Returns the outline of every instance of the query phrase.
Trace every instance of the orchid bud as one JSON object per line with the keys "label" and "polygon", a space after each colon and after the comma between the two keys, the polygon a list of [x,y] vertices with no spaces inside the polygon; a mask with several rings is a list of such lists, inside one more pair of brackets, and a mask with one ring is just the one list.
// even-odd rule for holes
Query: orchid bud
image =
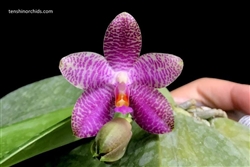
{"label": "orchid bud", "polygon": [[91,147],[91,151],[93,155],[93,157],[105,162],[113,162],[118,160],[123,157],[124,153],[125,155],[126,148],[130,140],[132,135],[131,128],[132,128],[130,122],[124,118],[119,118],[119,117],[113,119],[105,124],[100,130],[97,135]]}

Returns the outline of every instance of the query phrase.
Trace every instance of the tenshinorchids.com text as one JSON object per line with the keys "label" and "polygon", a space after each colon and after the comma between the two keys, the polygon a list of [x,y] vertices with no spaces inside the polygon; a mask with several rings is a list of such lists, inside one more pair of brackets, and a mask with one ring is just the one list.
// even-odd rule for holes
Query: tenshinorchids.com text
{"label": "tenshinorchids.com text", "polygon": [[15,10],[8,10],[8,13],[11,14],[53,14],[53,10],[48,10],[34,9],[27,10],[25,9],[19,9]]}

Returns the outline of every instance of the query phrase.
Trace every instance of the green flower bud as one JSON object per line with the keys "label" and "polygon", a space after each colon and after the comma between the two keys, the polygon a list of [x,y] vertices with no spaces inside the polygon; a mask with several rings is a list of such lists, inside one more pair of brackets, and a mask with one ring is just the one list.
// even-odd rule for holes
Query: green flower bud
{"label": "green flower bud", "polygon": [[105,162],[113,162],[118,160],[123,157],[124,153],[125,155],[126,148],[130,140],[132,135],[131,128],[132,128],[130,123],[124,118],[119,118],[119,117],[113,119],[102,127],[98,133],[91,147],[91,151],[93,155],[93,157]]}

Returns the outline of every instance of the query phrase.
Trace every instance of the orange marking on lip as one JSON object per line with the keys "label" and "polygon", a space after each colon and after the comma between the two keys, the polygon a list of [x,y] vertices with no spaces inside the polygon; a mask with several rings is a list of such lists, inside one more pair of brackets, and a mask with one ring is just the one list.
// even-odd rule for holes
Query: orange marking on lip
{"label": "orange marking on lip", "polygon": [[116,96],[115,105],[116,107],[127,106],[129,106],[129,99],[126,94],[118,94],[117,98]]}

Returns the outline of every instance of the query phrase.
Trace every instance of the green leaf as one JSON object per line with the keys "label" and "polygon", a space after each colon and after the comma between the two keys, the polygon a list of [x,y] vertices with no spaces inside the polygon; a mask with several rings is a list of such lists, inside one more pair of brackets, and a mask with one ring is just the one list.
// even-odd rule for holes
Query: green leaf
{"label": "green leaf", "polygon": [[[242,158],[246,157],[244,158],[249,161],[250,161],[250,130],[249,128],[229,119],[221,118],[216,118],[211,121],[211,124],[223,135],[230,139],[234,145],[236,145],[240,148],[239,151],[241,152]],[[250,164],[249,165],[250,167]]]}
{"label": "green leaf", "polygon": [[71,107],[64,109],[53,112],[37,117],[30,119],[8,126],[1,128],[1,152],[0,157],[4,157],[2,156],[10,154],[7,152],[14,150],[19,147],[25,142],[35,136],[40,135],[40,133],[51,127],[51,125],[58,123],[58,121],[62,120],[70,116],[71,115],[72,107]]}
{"label": "green leaf", "polygon": [[15,149],[9,153],[4,157],[0,160],[2,166],[0,167],[9,166],[10,166],[17,163],[21,161],[29,158],[33,156],[64,145],[79,140],[79,139],[72,135],[71,124],[71,118],[69,117],[65,119],[56,124],[42,132],[37,135],[26,142],[16,149]]}
{"label": "green leaf", "polygon": [[[78,140],[72,134],[70,123],[70,117],[73,106],[82,92],[81,90],[75,88],[71,85],[61,76],[56,76],[23,87],[7,95],[1,99],[1,126],[0,130],[1,134],[0,153],[0,165],[7,166],[14,164],[38,154],[72,142]],[[58,134],[62,134],[59,138]]]}
{"label": "green leaf", "polygon": [[[211,121],[212,127],[208,126],[190,116],[187,112],[179,108],[177,108],[167,89],[160,90],[171,103],[175,111],[175,129],[170,133],[162,135],[156,135],[150,134],[142,130],[137,124],[133,122],[133,135],[126,152],[123,158],[113,164],[109,165],[92,158],[90,151],[93,140],[84,140],[82,145],[63,155],[53,155],[53,159],[49,161],[45,159],[43,164],[38,164],[45,166],[68,166],[66,167],[85,166],[98,167],[105,166],[109,167],[122,166],[120,167],[135,166],[196,166],[250,166],[250,161],[248,157],[250,151],[249,130],[238,123],[227,119],[215,119]],[[15,149],[8,150],[9,154],[3,154],[6,159],[3,166],[9,166],[25,159],[43,152],[77,140],[72,134],[70,124],[70,117],[63,120],[63,117],[70,113],[72,106],[82,92],[72,86],[60,76],[56,76],[24,87],[6,96],[0,101],[4,112],[3,116],[4,120],[1,125],[3,131],[5,128],[5,133],[10,135],[9,139],[15,142]],[[32,128],[27,130],[28,134],[23,140],[20,134],[20,142],[14,138],[15,134],[18,130],[17,127],[25,127],[25,125],[33,125],[34,129]],[[55,120],[49,120],[45,125],[41,123],[47,118],[51,119],[50,114],[61,115],[65,115]],[[20,133],[26,132],[26,130],[20,128]],[[39,125],[42,130],[39,132]],[[7,147],[11,149],[11,144]],[[8,128],[14,131],[6,130]],[[34,121],[41,119],[42,121]]]}
{"label": "green leaf", "polygon": [[[188,115],[185,111],[179,108],[175,108],[175,129],[170,133],[162,135],[156,135],[150,134],[142,130],[137,124],[133,122],[133,135],[124,157],[118,161],[112,164],[105,164],[93,158],[90,152],[91,142],[87,142],[71,151],[67,155],[63,155],[45,163],[44,166],[49,167],[49,166],[70,167],[86,166],[97,167],[133,167],[146,166],[150,167],[152,166],[156,167],[175,166],[226,166],[249,166],[250,162],[249,157],[250,150],[249,131],[240,124],[227,119],[215,119],[214,123],[210,127]],[[161,91],[166,97],[169,97],[169,93],[166,89]],[[237,130],[241,137],[237,138]]]}
{"label": "green leaf", "polygon": [[12,92],[3,97],[0,101],[1,106],[2,118],[0,126],[1,127],[12,124],[35,117],[40,116],[44,114],[74,105],[77,99],[83,91],[76,88],[69,83],[61,76],[56,76],[46,79],[27,85]]}

